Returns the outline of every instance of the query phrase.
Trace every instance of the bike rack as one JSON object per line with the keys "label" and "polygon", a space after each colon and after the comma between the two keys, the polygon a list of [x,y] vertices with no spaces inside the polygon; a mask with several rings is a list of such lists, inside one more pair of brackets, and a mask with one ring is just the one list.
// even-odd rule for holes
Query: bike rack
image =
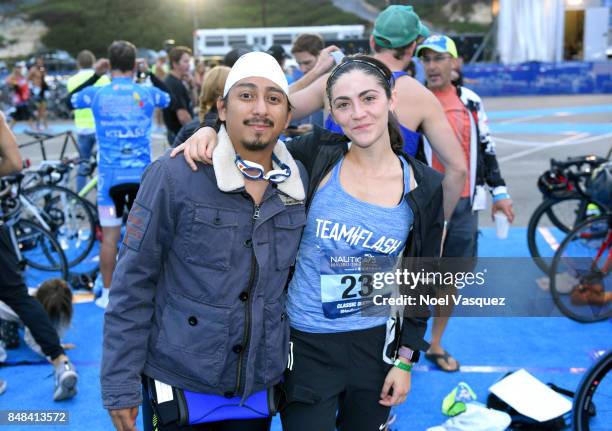
{"label": "bike rack", "polygon": [[43,160],[48,160],[45,147],[45,142],[52,139],[60,137],[65,135],[64,142],[63,142],[59,158],[61,160],[63,159],[66,152],[68,146],[68,142],[71,141],[73,145],[76,149],[81,158],[81,153],[73,134],[71,130],[54,135],[45,133],[33,132],[24,132],[29,136],[33,137],[35,140],[18,145],[19,148],[23,148],[39,144]]}

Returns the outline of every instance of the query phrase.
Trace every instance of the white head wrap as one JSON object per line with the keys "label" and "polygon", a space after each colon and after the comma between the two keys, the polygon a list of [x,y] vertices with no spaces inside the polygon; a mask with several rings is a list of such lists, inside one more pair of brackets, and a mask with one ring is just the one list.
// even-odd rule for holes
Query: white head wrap
{"label": "white head wrap", "polygon": [[276,60],[269,54],[262,52],[250,52],[241,56],[236,62],[229,73],[226,81],[223,93],[223,98],[227,95],[232,86],[242,79],[249,77],[262,77],[268,79],[279,86],[284,93],[288,95],[288,83],[285,74]]}

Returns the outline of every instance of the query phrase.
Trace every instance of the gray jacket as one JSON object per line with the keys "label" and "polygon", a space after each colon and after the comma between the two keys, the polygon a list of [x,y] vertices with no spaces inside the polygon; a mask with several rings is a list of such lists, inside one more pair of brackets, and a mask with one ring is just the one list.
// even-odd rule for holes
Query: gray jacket
{"label": "gray jacket", "polygon": [[289,328],[285,310],[285,286],[290,266],[294,263],[305,219],[305,192],[299,169],[281,142],[277,143],[274,152],[291,170],[291,177],[277,186],[269,186],[258,208],[244,189],[244,178],[234,165],[235,152],[223,128],[213,156],[213,166],[200,164],[196,172],[192,172],[181,156],[171,160],[167,154],[148,166],[127,223],[126,232],[110,291],[110,302],[105,315],[101,384],[104,407],[114,409],[135,406],[141,403],[141,373],[168,384],[193,391],[243,397],[279,382],[287,363]]}

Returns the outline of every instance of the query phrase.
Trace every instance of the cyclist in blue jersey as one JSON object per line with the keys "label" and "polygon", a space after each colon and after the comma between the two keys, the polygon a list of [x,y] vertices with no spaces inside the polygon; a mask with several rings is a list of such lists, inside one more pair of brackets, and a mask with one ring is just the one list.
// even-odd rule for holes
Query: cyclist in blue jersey
{"label": "cyclist in blue jersey", "polygon": [[100,222],[103,232],[103,238],[100,252],[100,266],[104,287],[102,297],[95,303],[104,308],[108,302],[108,291],[115,266],[124,208],[126,203],[129,211],[138,190],[141,174],[151,161],[150,139],[153,113],[156,107],[163,108],[170,104],[170,97],[168,93],[154,87],[148,87],[134,83],[134,73],[136,62],[136,47],[128,41],[115,41],[108,49],[112,80],[109,85],[102,87],[89,86],[71,96],[71,103],[76,108],[91,108],[94,116],[98,146],[98,166],[99,172],[97,201]]}

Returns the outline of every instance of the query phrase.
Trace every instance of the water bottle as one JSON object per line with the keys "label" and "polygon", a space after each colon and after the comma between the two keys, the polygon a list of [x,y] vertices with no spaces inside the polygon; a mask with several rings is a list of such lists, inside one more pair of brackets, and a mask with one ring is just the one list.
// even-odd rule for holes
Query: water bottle
{"label": "water bottle", "polygon": [[496,226],[496,234],[499,239],[506,239],[508,236],[510,224],[508,219],[506,215],[501,211],[497,211],[494,215],[495,222]]}

